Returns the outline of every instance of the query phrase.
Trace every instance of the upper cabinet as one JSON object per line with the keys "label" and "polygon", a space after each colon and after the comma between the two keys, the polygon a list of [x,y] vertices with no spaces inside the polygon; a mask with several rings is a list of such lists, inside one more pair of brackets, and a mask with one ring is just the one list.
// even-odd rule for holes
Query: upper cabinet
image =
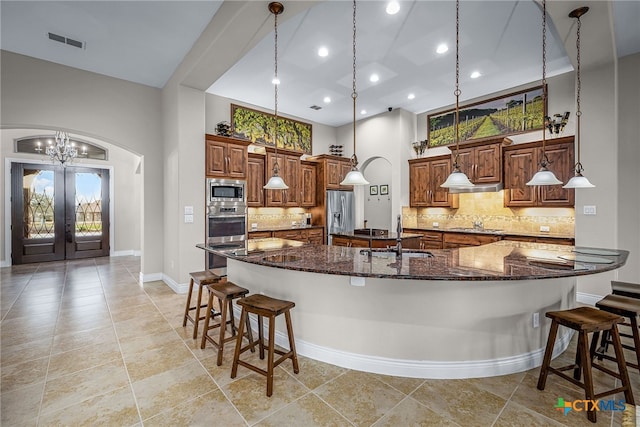
{"label": "upper cabinet", "polygon": [[247,148],[250,142],[216,135],[206,134],[205,137],[206,148],[205,157],[205,174],[207,177],[237,179],[244,180],[247,176],[247,161],[248,157]]}
{"label": "upper cabinet", "polygon": [[458,203],[458,197],[449,193],[447,189],[440,186],[447,178],[451,171],[451,155],[438,156],[409,160],[410,202],[410,207],[452,207],[456,208]]}
{"label": "upper cabinet", "polygon": [[[272,207],[296,207],[300,206],[300,165],[299,154],[291,154],[278,152],[277,156],[277,160],[279,168],[279,175],[284,181],[289,188],[285,190],[265,190],[266,194],[266,201],[265,206]],[[271,176],[276,159],[276,153],[268,151],[266,158],[267,162],[266,176]]]}
{"label": "upper cabinet", "polygon": [[[562,185],[542,186],[527,186],[526,184],[538,170],[540,162],[543,156],[541,142],[522,144],[504,148],[504,206],[509,207],[573,207],[575,202],[575,191],[571,189],[563,189]],[[547,167],[555,174],[558,179],[565,183],[573,176],[574,154],[574,136],[558,138],[547,141],[545,150],[549,163]]]}
{"label": "upper cabinet", "polygon": [[318,184],[321,188],[323,193],[326,190],[343,190],[352,191],[354,186],[341,186],[340,184],[351,169],[350,158],[346,158],[338,156],[323,154],[312,158],[318,163]]}
{"label": "upper cabinet", "polygon": [[316,191],[317,179],[316,175],[317,171],[316,162],[302,161],[300,163],[300,170],[301,182],[300,186],[301,192],[301,201],[300,205],[303,207],[312,207],[316,206]]}
{"label": "upper cabinet", "polygon": [[247,183],[246,190],[247,207],[260,207],[264,206],[264,190],[263,188],[265,184],[265,156],[260,154],[248,153]]}
{"label": "upper cabinet", "polygon": [[502,172],[501,143],[494,143],[492,144],[482,145],[460,149],[458,163],[462,172],[464,172],[474,184],[490,184],[502,182]]}

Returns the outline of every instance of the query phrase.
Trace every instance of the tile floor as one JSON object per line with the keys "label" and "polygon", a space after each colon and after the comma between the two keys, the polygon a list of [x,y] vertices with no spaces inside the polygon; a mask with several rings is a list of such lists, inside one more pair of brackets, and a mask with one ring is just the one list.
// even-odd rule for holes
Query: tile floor
{"label": "tile floor", "polygon": [[[591,425],[584,414],[572,411],[566,416],[553,408],[559,396],[567,400],[583,399],[581,391],[555,376],[549,376],[545,392],[536,390],[538,370],[491,378],[459,380],[428,380],[385,376],[354,371],[300,357],[300,373],[295,375],[288,360],[276,369],[273,397],[265,397],[265,378],[241,367],[235,380],[230,379],[231,350],[226,351],[223,366],[216,366],[216,354],[210,344],[203,351],[191,337],[192,329],[181,327],[185,295],[177,295],[161,281],[138,285],[139,257],[114,257],[1,268],[1,425],[6,426],[62,425],[157,426],[206,425],[243,426],[530,426]],[[621,425],[621,412],[600,412],[597,425]],[[640,399],[640,374],[631,370],[635,394]],[[609,386],[613,381],[596,370],[598,384]],[[560,358],[570,360],[573,356],[573,346]]]}

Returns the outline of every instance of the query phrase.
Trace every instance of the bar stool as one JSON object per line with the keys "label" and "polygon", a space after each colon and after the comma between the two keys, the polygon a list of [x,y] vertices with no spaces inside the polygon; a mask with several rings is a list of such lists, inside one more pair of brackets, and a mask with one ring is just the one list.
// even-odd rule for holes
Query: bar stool
{"label": "bar stool", "polygon": [[[267,377],[267,397],[271,396],[273,392],[273,369],[289,357],[292,361],[294,373],[298,373],[299,369],[290,314],[290,309],[295,308],[295,303],[258,294],[253,294],[236,302],[242,307],[241,317],[239,325],[239,334],[242,334],[244,325],[248,320],[248,313],[257,314],[259,338],[256,342],[251,341],[247,346],[243,347],[240,338],[236,343],[231,375],[231,379],[236,377],[238,364]],[[260,360],[264,360],[264,344],[263,317],[267,317],[269,321],[269,334],[267,350],[267,371],[239,359],[240,355],[249,349],[253,349],[256,343],[259,344]],[[284,312],[290,350],[286,352],[275,348],[275,325],[276,317]],[[274,362],[274,353],[282,356]]]}
{"label": "bar stool", "polygon": [[633,298],[640,299],[640,284],[632,283],[629,282],[611,281],[612,293],[615,295],[621,295]]}
{"label": "bar stool", "polygon": [[[631,334],[620,332],[620,336],[633,339],[634,345],[622,344],[622,347],[635,352],[637,364],[626,360],[627,366],[640,370],[640,334],[638,328],[638,324],[637,317],[640,313],[640,300],[622,295],[609,295],[596,303],[596,307],[600,309],[623,317],[629,320],[622,324],[631,327]],[[601,346],[596,352],[599,359],[615,360],[615,358],[606,354],[607,348],[611,341],[608,331],[604,331],[602,337]],[[594,339],[598,338],[594,335]]]}
{"label": "bar stool", "polygon": [[[202,292],[203,286],[213,283],[219,282],[223,278],[207,270],[203,271],[189,273],[191,277],[188,291],[183,323],[183,327],[185,327],[188,321],[192,322],[194,326],[193,333],[193,339],[197,339],[199,321],[204,319],[206,317],[200,315],[201,308],[205,308],[207,304],[202,304]],[[198,294],[196,306],[191,306],[191,301],[194,284],[198,284]],[[190,312],[195,310],[195,316],[191,317]]]}
{"label": "bar stool", "polygon": [[[585,390],[585,400],[594,401],[603,397],[624,391],[625,399],[628,404],[635,405],[617,326],[625,320],[620,316],[590,307],[580,307],[572,309],[545,313],[552,320],[546,348],[537,386],[538,390],[544,390],[548,373],[553,373],[576,385]],[[559,325],[565,326],[578,332],[578,340],[575,363],[570,365],[554,368],[550,366],[551,359]],[[597,343],[597,336],[593,339],[589,350],[588,333],[595,333],[609,330],[615,352],[618,369],[617,373],[604,366],[592,361]],[[596,394],[593,387],[592,367],[615,377],[621,380],[623,386]],[[596,410],[588,409],[586,415],[591,422],[596,422]],[[573,378],[562,372],[570,369],[574,370]],[[580,382],[581,372],[584,377],[584,382]]]}
{"label": "bar stool", "polygon": [[[202,335],[201,344],[201,349],[204,349],[207,341],[211,342],[217,349],[217,364],[219,367],[222,363],[224,344],[228,342],[236,339],[236,328],[234,318],[232,301],[235,299],[246,296],[250,291],[233,283],[225,280],[221,282],[207,285],[209,295]],[[212,336],[209,336],[209,331],[216,328],[220,328],[217,342]],[[219,301],[220,313],[214,313],[213,307],[214,297]],[[246,333],[250,342],[253,342],[252,332],[247,318],[247,329]],[[220,314],[220,322],[210,325],[211,318]],[[231,325],[231,336],[225,338],[227,325]],[[241,343],[243,334],[242,331],[238,334],[237,340]],[[252,352],[255,352],[252,346]]]}

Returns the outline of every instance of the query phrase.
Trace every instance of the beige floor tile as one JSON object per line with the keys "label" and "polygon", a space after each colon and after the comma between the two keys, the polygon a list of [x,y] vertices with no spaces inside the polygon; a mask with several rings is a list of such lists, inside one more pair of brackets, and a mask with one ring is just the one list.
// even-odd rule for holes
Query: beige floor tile
{"label": "beige floor tile", "polygon": [[59,377],[95,367],[114,361],[121,360],[122,356],[118,345],[115,342],[83,347],[54,355],[51,356],[47,379],[48,381]]}
{"label": "beige floor tile", "polygon": [[373,427],[396,427],[400,426],[441,427],[452,427],[459,426],[455,422],[442,416],[419,403],[411,397],[407,397],[398,405],[392,409],[373,425]]}
{"label": "beige floor tile", "polygon": [[150,303],[150,298],[143,292],[138,294],[126,297],[107,297],[108,302],[110,310],[120,310],[124,309],[137,310],[136,306],[143,305]]}
{"label": "beige floor tile", "polygon": [[15,364],[2,366],[1,373],[1,383],[0,387],[3,392],[15,390],[45,381],[49,357],[44,357],[39,359],[17,363]]}
{"label": "beige floor tile", "polygon": [[1,399],[0,424],[6,426],[11,426],[27,424],[35,425],[39,410],[45,384],[44,380],[13,391],[2,390]]}
{"label": "beige floor tile", "polygon": [[270,398],[266,396],[266,377],[255,373],[251,373],[230,383],[221,388],[249,424],[253,424],[280,409],[299,398],[310,391],[293,378],[285,371],[281,369],[274,370],[273,394]]}
{"label": "beige floor tile", "polygon": [[517,427],[521,426],[536,427],[556,426],[560,427],[564,425],[514,402],[509,402],[504,410],[500,415],[494,426],[497,427]]}
{"label": "beige floor tile", "polygon": [[275,427],[288,426],[351,426],[352,424],[324,402],[313,393],[308,394],[288,405],[256,424],[256,426],[271,426]]}
{"label": "beige floor tile", "polygon": [[215,390],[194,399],[184,402],[176,407],[172,408],[144,421],[145,427],[184,426],[197,426],[208,427],[214,425],[229,427],[237,426],[239,427],[248,425],[229,401],[228,401],[220,390]]}
{"label": "beige floor tile", "polygon": [[126,339],[134,337],[147,335],[167,331],[173,329],[159,313],[149,312],[151,313],[145,313],[143,317],[139,317],[137,318],[115,323],[116,332],[119,339]]}
{"label": "beige floor tile", "polygon": [[156,333],[153,333],[141,336],[128,337],[120,339],[120,345],[123,354],[127,360],[131,360],[133,356],[153,349],[167,345],[184,346],[184,342],[183,341],[174,330],[167,330]]}
{"label": "beige floor tile", "polygon": [[133,383],[133,388],[143,420],[149,418],[168,408],[181,404],[181,403],[217,389],[216,384],[197,361],[187,364]]}
{"label": "beige floor tile", "polygon": [[48,357],[51,351],[52,344],[52,340],[49,336],[38,340],[23,343],[15,345],[2,345],[0,349],[0,356],[1,364],[3,365],[15,364],[20,362],[24,362],[44,357]]}
{"label": "beige floor tile", "polygon": [[[494,394],[479,388],[468,380],[426,380],[416,391],[411,394],[413,398],[433,411],[462,425],[491,425],[505,406],[506,400]],[[482,407],[482,411],[477,410]]]}
{"label": "beige floor tile", "polygon": [[125,362],[131,381],[136,382],[155,375],[181,366],[192,362],[196,360],[192,354],[182,342],[174,342],[125,357]]}
{"label": "beige floor tile", "polygon": [[374,375],[355,371],[350,371],[316,389],[315,393],[353,423],[359,426],[368,426],[374,423],[403,399],[405,395],[377,379]]}
{"label": "beige floor tile", "polygon": [[[235,379],[230,378],[233,358],[233,351],[228,351],[223,353],[223,360],[221,365],[217,367],[217,355],[213,347],[206,348],[209,352],[210,357],[200,359],[200,362],[214,379],[220,388],[231,382],[250,374],[252,371],[242,366],[238,366],[237,374]],[[259,359],[258,351],[255,353],[243,353],[243,360],[258,366],[262,363]],[[283,366],[282,364],[278,369]]]}
{"label": "beige floor tile", "polygon": [[151,301],[148,301],[144,304],[138,305],[134,307],[118,307],[117,309],[111,308],[111,315],[114,322],[120,322],[135,319],[143,316],[147,313],[154,313],[158,311]]}
{"label": "beige floor tile", "polygon": [[105,315],[104,315],[85,318],[62,320],[56,326],[55,331],[55,335],[60,335],[72,333],[77,333],[94,329],[104,328],[112,325],[111,319]]}
{"label": "beige floor tile", "polygon": [[424,379],[399,377],[394,376],[382,375],[374,374],[377,379],[408,395],[418,388],[424,381]]}
{"label": "beige floor tile", "polygon": [[66,284],[63,295],[63,301],[67,301],[86,297],[90,297],[103,296],[103,290],[101,285],[99,282],[93,286],[81,287],[75,287],[77,286]]}
{"label": "beige floor tile", "polygon": [[55,302],[50,302],[42,304],[26,304],[24,305],[14,304],[8,312],[5,318],[6,320],[11,319],[34,316],[34,315],[38,316],[46,313],[50,313],[56,316],[60,308],[60,302]]}
{"label": "beige floor tile", "polygon": [[108,325],[108,326],[75,333],[69,333],[56,335],[53,340],[52,355],[79,348],[93,346],[98,346],[110,344],[117,342],[114,330],[112,325]]}
{"label": "beige floor tile", "polygon": [[61,410],[54,411],[41,414],[39,426],[72,426],[76,427],[85,426],[89,427],[98,425],[111,426],[130,426],[140,421],[140,419],[130,387],[126,386],[109,392],[105,394],[88,399],[84,401]]}
{"label": "beige floor tile", "polygon": [[106,304],[105,296],[100,292],[99,294],[79,297],[63,298],[62,301],[62,309],[78,308],[89,305],[94,305],[101,306]]}
{"label": "beige floor tile", "polygon": [[102,365],[57,378],[46,382],[45,388],[45,392],[41,410],[43,413],[50,412],[80,403],[86,400],[109,392],[128,385],[128,379],[123,361],[119,360]]}
{"label": "beige floor tile", "polygon": [[299,381],[303,383],[306,387],[312,390],[339,376],[348,371],[348,369],[318,361],[302,356],[298,356],[299,368],[299,373],[294,375],[292,363],[288,361],[283,362],[280,366],[292,375]]}
{"label": "beige floor tile", "polygon": [[467,380],[472,384],[476,385],[477,387],[497,395],[505,399],[509,399],[517,387],[525,377],[526,373],[522,372],[521,373],[483,378],[474,378]]}

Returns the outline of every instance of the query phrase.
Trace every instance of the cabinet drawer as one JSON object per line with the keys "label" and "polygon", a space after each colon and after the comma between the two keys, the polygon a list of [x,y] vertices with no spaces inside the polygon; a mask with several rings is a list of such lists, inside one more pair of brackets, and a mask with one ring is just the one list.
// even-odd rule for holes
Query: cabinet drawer
{"label": "cabinet drawer", "polygon": [[253,232],[249,232],[248,234],[248,238],[251,239],[270,238],[272,237],[272,232],[270,231],[255,231]]}
{"label": "cabinet drawer", "polygon": [[309,238],[315,237],[319,237],[322,238],[323,236],[323,229],[321,228],[313,228],[315,229],[311,229],[307,230],[307,235],[308,233]]}
{"label": "cabinet drawer", "polygon": [[295,240],[300,240],[303,238],[302,234],[300,230],[283,230],[281,231],[273,231],[273,237],[276,238]]}
{"label": "cabinet drawer", "polygon": [[444,233],[444,238],[443,240],[445,248],[450,247],[456,247],[451,244],[462,246],[477,246],[494,242],[501,240],[500,236],[485,235],[475,234],[453,233]]}

